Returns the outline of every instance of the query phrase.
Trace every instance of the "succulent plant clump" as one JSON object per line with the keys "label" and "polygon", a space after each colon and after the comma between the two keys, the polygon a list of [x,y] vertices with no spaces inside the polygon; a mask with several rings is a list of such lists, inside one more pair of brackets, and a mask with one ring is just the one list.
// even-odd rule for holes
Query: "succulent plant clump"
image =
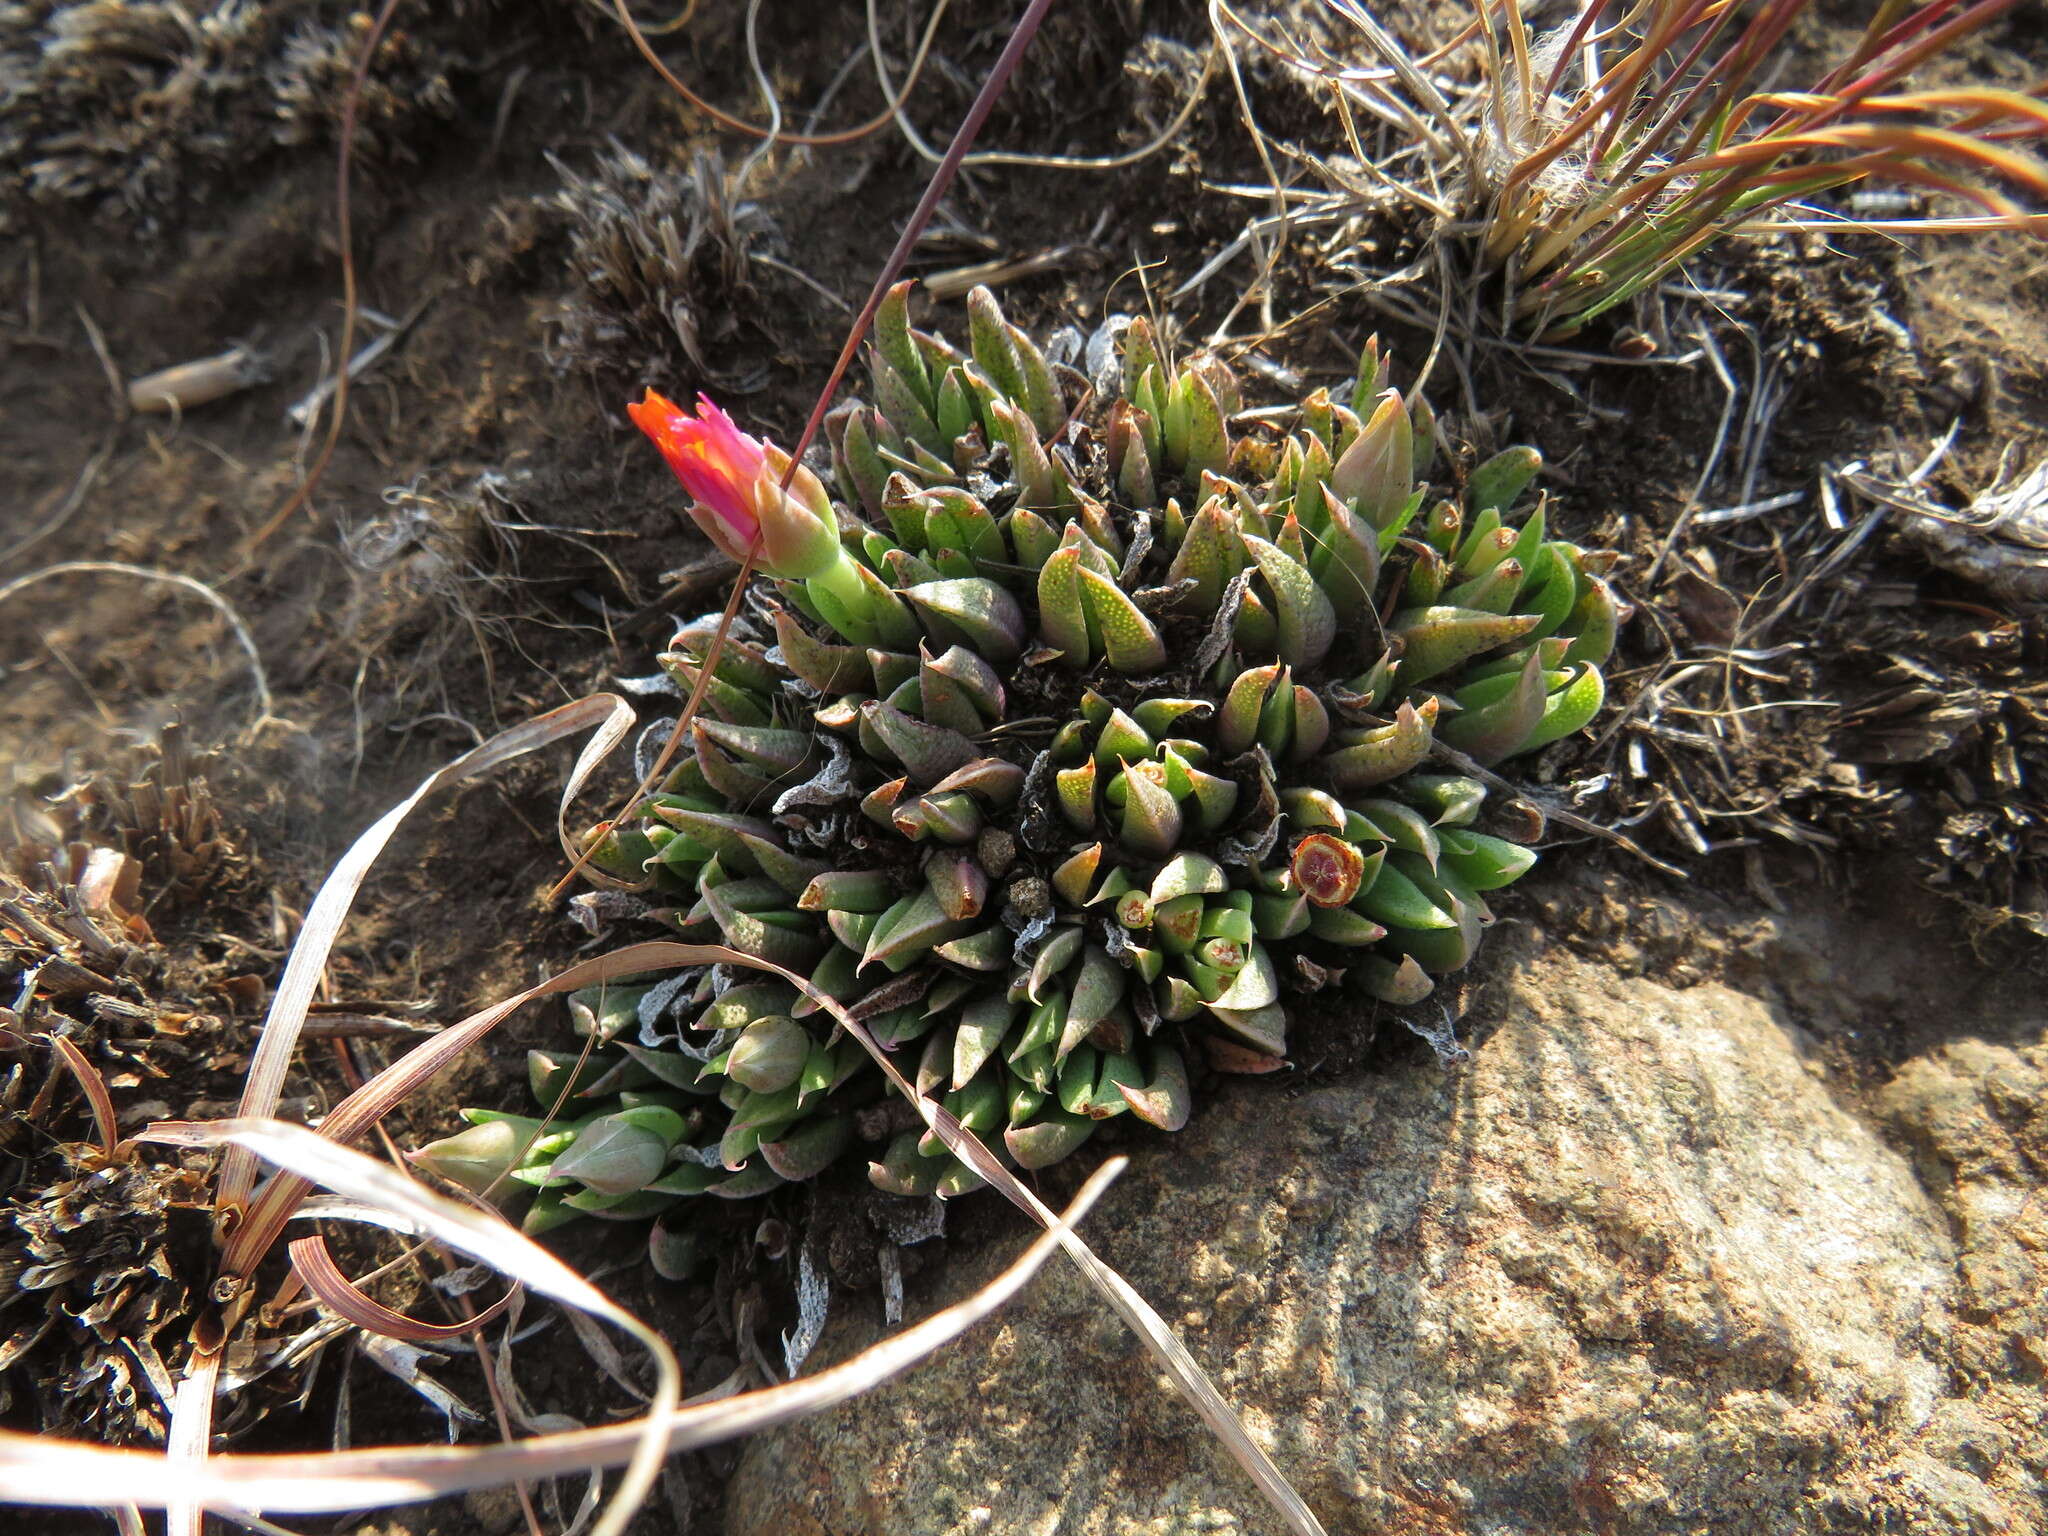
{"label": "succulent plant clump", "polygon": [[[1257,1073],[1284,1061],[1291,1005],[1327,989],[1409,1006],[1476,954],[1495,892],[1531,868],[1532,851],[1480,829],[1484,784],[1431,766],[1436,742],[1492,765],[1573,734],[1596,715],[1621,609],[1603,575],[1613,558],[1548,535],[1545,506],[1515,512],[1542,461],[1519,447],[1479,464],[1455,495],[1430,488],[1436,431],[1427,403],[1387,387],[1375,340],[1345,401],[1318,389],[1284,433],[1243,415],[1237,382],[1215,359],[1172,363],[1143,319],[1058,335],[1042,350],[976,290],[967,352],[909,325],[906,283],[881,310],[871,354],[873,404],[853,401],[829,417],[831,483],[739,432],[708,401],[695,419],[653,396],[633,410],[694,496],[698,521],[722,548],[755,552],[765,575],[718,652],[681,762],[632,823],[602,830],[593,861],[611,880],[645,892],[676,931],[781,965],[848,1006],[966,1126],[1025,1169],[1056,1162],[1120,1114],[1172,1131],[1190,1115],[1191,1064]],[[530,1228],[584,1213],[637,1217],[704,1193],[742,1196],[811,1175],[863,1140],[874,1185],[903,1195],[959,1194],[980,1182],[927,1133],[888,1113],[881,1077],[814,1001],[779,981],[720,968],[577,997],[579,1029],[611,1048],[590,1060],[534,1054],[535,1097],[591,1111],[553,1124],[472,1110],[473,1128],[420,1156],[478,1188],[505,1177],[537,1187]],[[661,663],[685,689],[701,681],[717,623],[686,625]]]}

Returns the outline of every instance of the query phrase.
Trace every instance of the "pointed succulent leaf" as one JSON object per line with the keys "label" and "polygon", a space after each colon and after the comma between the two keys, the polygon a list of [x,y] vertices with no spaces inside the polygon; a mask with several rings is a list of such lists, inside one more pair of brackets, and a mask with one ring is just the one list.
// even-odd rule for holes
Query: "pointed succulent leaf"
{"label": "pointed succulent leaf", "polygon": [[1173,734],[1176,726],[1184,722],[1199,722],[1214,716],[1214,706],[1206,700],[1191,698],[1155,697],[1138,701],[1130,711],[1130,716],[1151,740],[1158,740]]}
{"label": "pointed succulent leaf", "polygon": [[1099,765],[1105,766],[1126,759],[1147,757],[1153,752],[1154,739],[1133,717],[1114,706],[1098,728],[1092,754]]}
{"label": "pointed succulent leaf", "polygon": [[1318,664],[1329,649],[1335,635],[1335,612],[1330,600],[1304,565],[1263,539],[1247,534],[1241,539],[1270,591],[1277,626],[1280,658],[1292,667],[1310,668]]}
{"label": "pointed succulent leaf", "polygon": [[1538,725],[1514,752],[1521,753],[1533,751],[1583,729],[1597,714],[1605,699],[1604,681],[1597,665],[1578,664],[1569,683],[1548,694]]}
{"label": "pointed succulent leaf", "polygon": [[986,409],[992,432],[1009,452],[1013,476],[1019,488],[1019,503],[1038,510],[1058,507],[1063,500],[1053,465],[1030,419],[1018,408],[1001,399],[990,402]]}
{"label": "pointed succulent leaf", "polygon": [[1049,442],[1065,424],[1066,412],[1063,399],[1044,354],[1030,337],[1018,327],[1010,326],[1010,339],[1018,362],[1022,389],[1020,398],[1039,433]]}
{"label": "pointed succulent leaf", "polygon": [[977,756],[972,741],[957,731],[927,725],[886,702],[872,700],[861,706],[861,722],[872,730],[893,757],[902,764],[912,782],[929,787]]}
{"label": "pointed succulent leaf", "polygon": [[1156,503],[1157,493],[1154,471],[1146,441],[1144,412],[1121,398],[1112,404],[1106,440],[1111,472],[1126,502],[1131,506],[1146,507]]}
{"label": "pointed succulent leaf", "polygon": [[986,902],[988,890],[987,877],[969,854],[951,850],[931,854],[923,867],[927,883],[946,916],[953,919],[969,919],[980,915]]}
{"label": "pointed succulent leaf", "polygon": [[870,356],[871,373],[878,409],[899,429],[920,445],[934,452],[943,452],[948,442],[941,433],[929,403],[916,384],[877,351]]}
{"label": "pointed succulent leaf", "polygon": [[517,1164],[524,1151],[541,1128],[541,1121],[512,1116],[499,1116],[410,1152],[409,1161],[478,1195],[501,1183]]}
{"label": "pointed succulent leaf", "polygon": [[1392,865],[1383,865],[1374,879],[1355,901],[1351,910],[1393,930],[1433,931],[1454,929],[1459,925],[1453,913],[1437,905],[1406,875]]}
{"label": "pointed succulent leaf", "polygon": [[1352,803],[1350,810],[1368,822],[1374,835],[1398,849],[1416,854],[1434,871],[1438,862],[1440,853],[1439,837],[1430,821],[1415,808],[1398,800],[1383,798],[1371,798]]}
{"label": "pointed succulent leaf", "polygon": [[1610,586],[1600,576],[1588,575],[1585,588],[1565,629],[1575,637],[1565,659],[1571,662],[1584,662],[1597,668],[1605,662],[1613,652],[1622,612]]}
{"label": "pointed succulent leaf", "polygon": [[1012,937],[1006,928],[993,926],[933,946],[933,953],[937,958],[971,971],[991,974],[1009,969]]}
{"label": "pointed succulent leaf", "polygon": [[[1238,1042],[1276,1061],[1285,1054],[1286,1046],[1286,1016],[1283,1008],[1275,1002],[1251,1009],[1231,1009],[1211,1005],[1209,1013]],[[1271,1070],[1265,1067],[1240,1067],[1232,1070]]]}
{"label": "pointed succulent leaf", "polygon": [[787,1016],[773,1015],[759,1018],[749,1023],[731,1049],[725,1074],[754,1092],[775,1093],[797,1082],[811,1048],[810,1036],[803,1026]]}
{"label": "pointed succulent leaf", "polygon": [[946,1170],[942,1160],[922,1157],[917,1152],[918,1134],[905,1131],[894,1139],[881,1162],[869,1162],[869,1177],[874,1186],[886,1193],[907,1197],[929,1197],[935,1193]]}
{"label": "pointed succulent leaf", "polygon": [[1004,519],[1004,528],[1014,549],[1017,563],[1028,570],[1041,568],[1059,547],[1060,535],[1053,525],[1038,513],[1024,507],[1015,507]]}
{"label": "pointed succulent leaf", "polygon": [[1057,1074],[1055,1096],[1061,1108],[1069,1114],[1086,1115],[1092,1106],[1096,1080],[1100,1066],[1100,1053],[1087,1043],[1081,1043],[1062,1059]]}
{"label": "pointed succulent leaf", "polygon": [[1498,838],[1464,829],[1447,829],[1440,832],[1443,866],[1472,889],[1482,892],[1506,887],[1526,872],[1536,863],[1536,854],[1526,847]]}
{"label": "pointed succulent leaf", "polygon": [[887,873],[877,870],[827,872],[814,876],[797,898],[797,910],[816,912],[839,910],[866,913],[883,911],[895,900],[895,894]]}
{"label": "pointed succulent leaf", "polygon": [[1523,748],[1543,718],[1547,698],[1540,654],[1532,650],[1523,668],[1502,697],[1482,707],[1461,712],[1440,726],[1438,734],[1447,744],[1465,752],[1483,764],[1493,764]]}
{"label": "pointed succulent leaf", "polygon": [[785,610],[777,609],[774,618],[780,654],[785,666],[820,693],[831,695],[866,687],[870,682],[864,656],[857,647],[829,643],[815,639]]}
{"label": "pointed succulent leaf", "polygon": [[1097,1122],[1090,1118],[1052,1110],[1030,1125],[1012,1128],[1004,1133],[1005,1145],[1018,1165],[1026,1169],[1037,1169],[1051,1166],[1072,1153],[1093,1134]]}
{"label": "pointed succulent leaf", "polygon": [[1098,769],[1091,756],[1077,767],[1058,770],[1055,774],[1055,790],[1059,806],[1067,821],[1078,831],[1086,833],[1095,829]]}
{"label": "pointed succulent leaf", "polygon": [[1368,994],[1382,1001],[1399,1006],[1411,1006],[1426,999],[1435,985],[1429,974],[1412,956],[1404,955],[1396,961],[1377,955],[1367,955],[1361,962],[1356,972]]}
{"label": "pointed succulent leaf", "polygon": [[1191,1094],[1185,1060],[1176,1049],[1161,1045],[1151,1052],[1151,1074],[1141,1087],[1120,1081],[1113,1082],[1112,1088],[1137,1117],[1165,1131],[1179,1131],[1186,1123],[1191,1110]]}
{"label": "pointed succulent leaf", "polygon": [[1538,622],[1532,615],[1499,615],[1443,606],[1407,609],[1395,614],[1388,629],[1402,640],[1401,677],[1404,684],[1411,687],[1438,675],[1472,657],[1523,638]]}
{"label": "pointed succulent leaf", "polygon": [[1061,1037],[1056,1046],[1056,1059],[1061,1059],[1107,1017],[1124,996],[1127,973],[1101,946],[1090,944],[1083,949],[1079,973],[1070,993]]}
{"label": "pointed succulent leaf", "polygon": [[1112,667],[1126,676],[1143,676],[1164,667],[1167,657],[1166,645],[1155,626],[1115,582],[1083,566],[1078,573],[1081,597],[1088,611],[1091,630],[1099,636],[1104,655]]}
{"label": "pointed succulent leaf", "polygon": [[1440,599],[1444,605],[1500,614],[1509,613],[1516,605],[1516,599],[1524,585],[1524,568],[1521,561],[1511,555],[1494,564],[1483,574],[1447,589]]}
{"label": "pointed succulent leaf", "polygon": [[1001,528],[980,500],[962,489],[943,486],[920,492],[928,548],[934,551],[951,551],[966,557],[971,565],[1000,565],[1008,561],[1010,553]]}
{"label": "pointed succulent leaf", "polygon": [[778,840],[742,832],[740,839],[755,867],[781,887],[785,894],[793,898],[801,895],[811,880],[827,868],[822,862],[792,853]]}
{"label": "pointed succulent leaf", "polygon": [[1121,775],[1129,793],[1121,818],[1119,837],[1125,846],[1146,857],[1161,858],[1172,852],[1178,844],[1184,827],[1184,817],[1179,803],[1152,774],[1153,764],[1138,764],[1135,771],[1127,762]]}
{"label": "pointed succulent leaf", "polygon": [[801,929],[770,920],[779,914],[762,915],[741,910],[721,887],[705,891],[703,900],[728,946],[742,953],[790,970],[805,971],[825,945],[806,918]]}
{"label": "pointed succulent leaf", "polygon": [[1230,441],[1224,408],[1209,380],[1191,368],[1182,374],[1175,389],[1186,416],[1185,445],[1181,455],[1181,469],[1184,476],[1195,477],[1206,471],[1220,475],[1227,470],[1230,459]]}
{"label": "pointed succulent leaf", "polygon": [[1247,948],[1242,966],[1234,974],[1226,990],[1211,1002],[1212,1009],[1233,1013],[1251,1012],[1277,1004],[1279,994],[1276,971],[1270,956],[1263,946],[1253,942]]}
{"label": "pointed succulent leaf", "polygon": [[1051,877],[1053,887],[1063,900],[1075,907],[1085,905],[1103,856],[1103,844],[1097,842],[1080,849],[1056,867]]}
{"label": "pointed succulent leaf", "polygon": [[876,349],[882,359],[910,384],[920,400],[929,408],[935,398],[932,377],[925,358],[913,336],[909,322],[908,299],[913,284],[906,280],[892,285],[875,314],[872,330]]}
{"label": "pointed succulent leaf", "polygon": [[1217,748],[1226,756],[1233,756],[1249,750],[1257,740],[1261,718],[1269,695],[1280,684],[1283,668],[1278,663],[1244,669],[1232,682],[1219,712],[1216,731]]}
{"label": "pointed succulent leaf", "polygon": [[1205,499],[1190,522],[1167,573],[1167,585],[1172,588],[1189,579],[1198,584],[1183,601],[1183,606],[1194,612],[1213,612],[1220,603],[1226,586],[1243,566],[1245,555],[1238,520],[1234,512],[1220,496]]}
{"label": "pointed succulent leaf", "polygon": [[1094,651],[1088,605],[1082,594],[1081,577],[1084,568],[1079,550],[1072,546],[1073,531],[1070,524],[1069,539],[1040,568],[1037,589],[1040,628],[1046,643],[1060,651],[1068,666],[1078,669],[1088,666]]}
{"label": "pointed succulent leaf", "polygon": [[1345,451],[1332,470],[1328,483],[1340,498],[1352,504],[1363,518],[1377,528],[1386,526],[1408,501],[1413,488],[1413,437],[1408,412],[1398,391],[1388,390],[1378,396],[1357,440]]}
{"label": "pointed succulent leaf", "polygon": [[864,406],[849,413],[838,459],[845,481],[848,500],[857,502],[870,518],[882,518],[885,489],[890,471],[882,459],[877,445],[873,413]]}
{"label": "pointed succulent leaf", "polygon": [[1016,352],[1012,331],[994,295],[987,287],[978,285],[968,294],[969,342],[975,362],[997,390],[1008,399],[1022,402],[1026,396],[1022,366]]}
{"label": "pointed succulent leaf", "polygon": [[1543,462],[1541,453],[1531,446],[1515,446],[1502,451],[1478,466],[1473,472],[1467,488],[1467,502],[1474,515],[1488,509],[1506,512],[1541,470]]}
{"label": "pointed succulent leaf", "polygon": [[897,973],[935,946],[969,932],[973,926],[971,921],[949,917],[935,891],[927,884],[889,910],[870,936],[859,964],[862,970],[878,963]]}
{"label": "pointed succulent leaf", "polygon": [[812,1118],[774,1140],[761,1142],[758,1150],[765,1161],[783,1180],[798,1181],[812,1178],[834,1162],[852,1142],[854,1125],[851,1115]]}
{"label": "pointed succulent leaf", "polygon": [[956,1089],[965,1087],[995,1055],[1015,1019],[1016,1007],[998,994],[991,992],[970,1005],[963,1013],[953,1036],[950,1086]]}
{"label": "pointed succulent leaf", "polygon": [[915,607],[941,642],[950,645],[963,642],[989,661],[1005,663],[1021,654],[1027,629],[1025,617],[1014,596],[997,583],[986,578],[970,577],[921,583],[905,589],[903,594]]}
{"label": "pointed succulent leaf", "polygon": [[596,1118],[580,1129],[568,1150],[555,1159],[550,1170],[553,1178],[568,1178],[602,1195],[622,1195],[638,1191],[658,1177],[666,1162],[670,1142],[656,1131],[635,1123],[624,1111]]}
{"label": "pointed succulent leaf", "polygon": [[1331,722],[1327,708],[1313,691],[1297,683],[1292,685],[1289,694],[1289,707],[1292,715],[1288,756],[1289,762],[1300,763],[1312,760],[1322,751],[1330,736]]}
{"label": "pointed succulent leaf", "polygon": [[1028,975],[1027,995],[1032,1004],[1043,1005],[1055,996],[1054,986],[1071,962],[1081,953],[1084,937],[1082,929],[1077,925],[1065,924],[1054,929],[1041,945]]}

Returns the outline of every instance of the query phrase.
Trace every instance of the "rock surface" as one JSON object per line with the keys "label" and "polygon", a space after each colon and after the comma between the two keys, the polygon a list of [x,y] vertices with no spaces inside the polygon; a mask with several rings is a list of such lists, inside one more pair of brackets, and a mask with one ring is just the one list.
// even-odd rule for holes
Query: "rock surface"
{"label": "rock surface", "polygon": [[[2040,1189],[2048,1131],[2048,1054],[1962,1040],[1906,1065],[1866,1117],[1837,1095],[1810,1038],[1779,1009],[1715,983],[1674,991],[1526,941],[1495,943],[1483,1012],[1499,1024],[1455,1076],[1424,1061],[1300,1090],[1267,1079],[1212,1096],[1186,1132],[1140,1144],[1135,1165],[1086,1226],[1088,1240],[1166,1315],[1332,1532],[2031,1532],[2045,1529],[2048,1199]],[[1055,1263],[1023,1298],[929,1366],[847,1408],[753,1441],[732,1484],[729,1536],[979,1532],[1129,1536],[1277,1530],[1276,1519],[1072,1268]],[[845,1357],[880,1335],[871,1300],[844,1306],[814,1364]],[[963,1295],[1009,1255],[955,1261],[929,1307]]]}

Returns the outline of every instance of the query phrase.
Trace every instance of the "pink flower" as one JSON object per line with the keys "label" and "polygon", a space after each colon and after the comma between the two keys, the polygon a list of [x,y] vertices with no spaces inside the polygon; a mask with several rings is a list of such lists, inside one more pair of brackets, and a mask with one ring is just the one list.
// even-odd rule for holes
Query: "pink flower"
{"label": "pink flower", "polygon": [[699,395],[699,415],[696,419],[650,388],[641,402],[627,404],[628,415],[657,446],[693,501],[692,518],[716,547],[737,560],[745,560],[760,538],[760,524],[752,506],[753,490],[767,462],[763,443],[739,430],[728,416],[706,397]]}
{"label": "pink flower", "polygon": [[739,430],[725,413],[700,394],[696,418],[650,389],[641,402],[627,405],[628,414],[660,450],[693,501],[689,513],[699,529],[721,551],[742,562],[752,555],[767,574],[786,579],[805,579],[836,571],[844,559],[829,495],[815,474],[800,463],[792,469],[786,453]]}

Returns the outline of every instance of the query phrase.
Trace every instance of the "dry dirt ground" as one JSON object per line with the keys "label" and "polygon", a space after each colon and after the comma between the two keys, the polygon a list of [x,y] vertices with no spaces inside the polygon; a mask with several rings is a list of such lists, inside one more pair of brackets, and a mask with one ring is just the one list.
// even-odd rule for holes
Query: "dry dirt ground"
{"label": "dry dirt ground", "polygon": [[[52,799],[180,720],[205,769],[231,855],[193,889],[173,890],[153,861],[144,991],[200,1024],[171,1056],[132,1042],[116,1102],[126,1121],[225,1109],[297,919],[332,858],[423,775],[498,727],[650,668],[666,617],[633,622],[701,547],[679,520],[674,488],[620,410],[645,385],[714,392],[753,428],[791,438],[927,169],[893,125],[847,144],[765,154],[680,105],[596,6],[468,2],[401,7],[364,99],[349,209],[362,305],[400,324],[389,353],[357,380],[336,452],[308,501],[257,543],[322,447],[285,412],[328,373],[341,329],[335,138],[359,24],[336,4],[280,4],[233,36],[155,21],[39,64],[33,43],[50,3],[0,8],[10,82],[0,153],[15,162],[0,221],[0,761],[24,837]],[[1995,968],[2040,966],[2043,758],[2039,621],[1943,574],[1881,521],[1763,634],[1746,626],[1845,543],[1807,499],[1797,508],[1690,532],[1623,643],[1616,693],[1639,722],[1549,765],[1559,777],[1616,776],[1585,808],[1684,868],[1678,880],[1597,841],[1559,848],[1554,862],[1601,883],[1598,943],[1710,974],[1714,951],[1684,941],[1703,911],[1879,901]],[[2048,444],[2048,264],[2029,242],[1951,246],[1844,235],[1835,245],[1775,243],[1700,273],[1710,298],[1668,302],[1668,357],[1706,326],[1764,412],[1746,494],[1812,491],[1823,466],[1921,453],[1961,422],[1930,487],[1956,504],[1988,481],[2009,444],[2028,458]],[[336,1007],[447,1022],[562,965],[583,939],[540,899],[562,867],[549,825],[567,755],[558,750],[440,798],[400,836],[364,892],[328,975]],[[1167,151],[1121,171],[992,167],[967,174],[913,270],[1053,252],[1002,296],[1021,323],[1091,317],[1171,291],[1238,230],[1259,163],[1222,84]],[[1665,541],[1710,449],[1726,398],[1710,369],[1600,362],[1604,331],[1563,389],[1493,351],[1475,354],[1476,419],[1445,372],[1432,390],[1464,438],[1542,444],[1566,527],[1630,551],[1639,577]],[[1207,34],[1201,6],[1059,6],[982,143],[1096,157],[1141,144],[1173,114]],[[629,1233],[572,1227],[563,1247],[679,1341],[695,1382],[717,1381],[741,1354],[736,1315],[772,1334],[788,1317],[788,1263],[756,1227],[811,1220],[811,1195],[737,1212],[717,1283],[678,1289],[650,1276]],[[338,1351],[312,1383],[272,1381],[241,1415],[246,1447],[329,1445],[339,1402],[393,1438],[435,1439],[441,1416],[374,1366]],[[1311,382],[1342,379],[1375,328],[1411,367],[1430,339],[1388,323],[1299,245],[1275,275],[1278,308],[1338,296],[1270,353]],[[768,8],[763,55],[783,103],[815,103],[865,39],[860,8],[820,2]],[[1704,747],[1699,721],[1651,720],[1639,699],[1687,654],[1735,642],[1756,653],[1739,744]],[[1002,43],[1011,5],[964,0],[949,13],[909,115],[941,140]],[[663,49],[706,96],[760,117],[737,0],[706,0]],[[453,1104],[509,1093],[524,1047],[555,1040],[560,1015],[538,1008],[390,1125],[400,1146],[443,1131]],[[115,382],[236,346],[264,360],[260,381],[181,417],[129,414]],[[560,1326],[520,1346],[520,1385],[533,1404],[593,1421],[628,1407]],[[1955,1025],[1934,997],[1889,1029],[1829,1043],[1847,1080],[1871,1083]],[[84,1135],[85,1112],[58,1094],[29,1138],[0,1148],[17,1199],[64,1174],[54,1138]],[[9,1426],[82,1419],[52,1400],[70,1361],[55,1334],[18,1359]],[[1331,125],[1304,95],[1255,68],[1246,85],[1270,134],[1327,148]],[[2039,19],[2016,23],[1955,66],[1967,77],[2038,78],[2048,51]],[[1332,1025],[1315,1072],[1367,1071],[1375,1055],[1424,1049],[1356,1020]],[[1242,258],[1171,307],[1186,336],[1207,335],[1251,276]],[[673,1510],[709,1522],[729,1457],[685,1461],[666,1489]],[[486,1499],[335,1528],[467,1532],[503,1513]],[[312,1113],[345,1090],[346,1052],[318,1044],[287,1094]],[[109,562],[207,583],[246,628],[263,680],[220,609],[162,578],[106,569],[30,576],[70,562]],[[206,1272],[200,1218],[172,1209],[165,1237],[189,1281]],[[834,125],[867,119],[883,99],[861,66],[823,114]],[[968,1204],[952,1244],[1013,1231],[1007,1213]],[[459,1397],[484,1401],[476,1372],[458,1357],[434,1368]],[[882,5],[892,57],[904,57],[900,7]],[[367,1039],[353,1065],[374,1070],[396,1047]],[[1732,469],[1706,504],[1745,499]],[[145,1387],[126,1431],[148,1437]]]}

